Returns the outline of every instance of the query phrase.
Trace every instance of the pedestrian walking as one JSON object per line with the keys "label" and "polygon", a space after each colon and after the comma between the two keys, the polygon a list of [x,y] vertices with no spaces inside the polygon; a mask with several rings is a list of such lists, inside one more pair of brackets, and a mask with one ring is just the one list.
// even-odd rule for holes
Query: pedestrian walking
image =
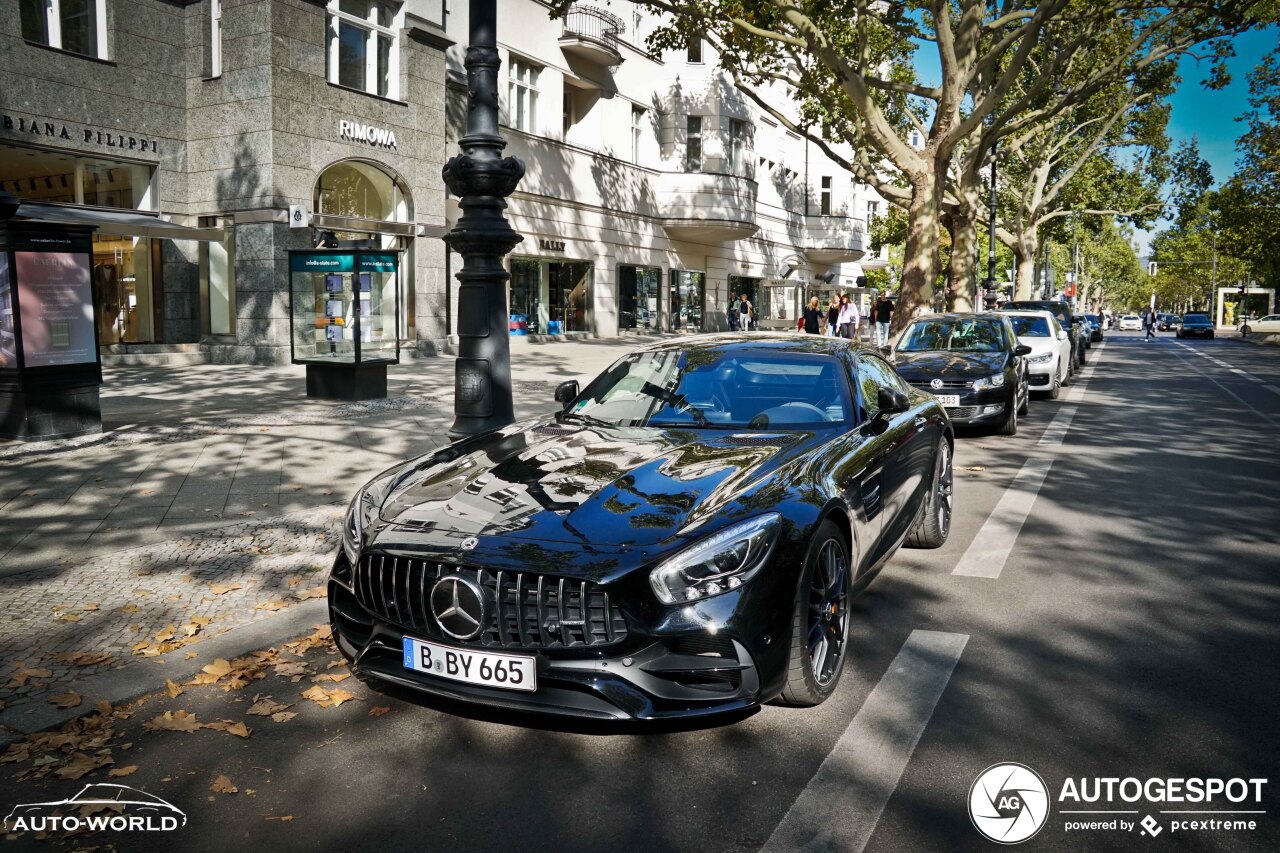
{"label": "pedestrian walking", "polygon": [[838,317],[839,336],[852,340],[856,339],[857,334],[860,323],[860,315],[856,307],[847,294],[842,294],[840,298],[840,307]]}
{"label": "pedestrian walking", "polygon": [[1157,319],[1157,315],[1154,310],[1148,309],[1143,316],[1143,324],[1145,331],[1144,341],[1156,338],[1155,330]]}
{"label": "pedestrian walking", "polygon": [[739,309],[739,328],[743,331],[750,331],[753,327],[752,323],[754,314],[753,307],[745,292],[740,295]]}
{"label": "pedestrian walking", "polygon": [[893,303],[881,292],[873,308],[873,320],[875,324],[876,340],[877,347],[884,348],[888,346],[890,324],[893,310]]}
{"label": "pedestrian walking", "polygon": [[807,334],[811,334],[815,335],[820,334],[820,323],[822,316],[820,308],[819,300],[816,296],[811,298],[806,309],[802,312],[803,331]]}
{"label": "pedestrian walking", "polygon": [[733,294],[730,299],[727,314],[728,325],[730,331],[739,331],[740,316],[738,308],[738,303],[739,299],[738,294]]}
{"label": "pedestrian walking", "polygon": [[839,302],[834,298],[829,300],[826,314],[827,330],[827,335],[832,336],[838,335]]}

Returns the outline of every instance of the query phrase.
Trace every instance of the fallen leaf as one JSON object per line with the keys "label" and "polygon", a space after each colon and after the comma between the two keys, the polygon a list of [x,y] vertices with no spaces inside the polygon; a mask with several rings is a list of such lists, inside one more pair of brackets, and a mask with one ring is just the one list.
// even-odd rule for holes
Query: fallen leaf
{"label": "fallen leaf", "polygon": [[74,754],[71,761],[54,771],[54,775],[67,780],[75,780],[94,770],[115,763],[107,752],[103,751],[93,756],[80,752]]}
{"label": "fallen leaf", "polygon": [[391,710],[389,706],[374,706],[368,711],[368,716],[373,717],[379,717],[387,713]]}
{"label": "fallen leaf", "polygon": [[331,673],[327,673],[314,676],[312,679],[313,682],[339,682],[351,677],[351,672],[344,672],[335,674]]}
{"label": "fallen leaf", "polygon": [[210,584],[211,591],[216,595],[222,595],[235,590],[246,588],[242,582],[235,582],[216,584]]}
{"label": "fallen leaf", "polygon": [[278,820],[285,823],[290,822],[294,819],[294,815],[290,814],[291,815],[280,816],[267,815],[264,819],[270,821],[273,820]]}
{"label": "fallen leaf", "polygon": [[155,641],[162,642],[174,639],[176,629],[173,623],[169,623],[165,628],[155,634],[154,637]]}
{"label": "fallen leaf", "polygon": [[231,665],[226,659],[218,658],[212,663],[203,667],[202,671],[217,678],[219,678],[231,672]]}
{"label": "fallen leaf", "polygon": [[60,709],[74,708],[80,705],[82,701],[81,695],[73,691],[68,691],[52,698],[50,702]]}
{"label": "fallen leaf", "polygon": [[289,606],[289,602],[277,600],[272,600],[258,604],[255,609],[276,612]]}
{"label": "fallen leaf", "polygon": [[284,723],[298,715],[296,712],[284,711],[270,715],[274,722],[279,723]]}
{"label": "fallen leaf", "polygon": [[170,679],[166,679],[166,686],[168,694],[171,698],[175,698],[184,692],[183,688]]}
{"label": "fallen leaf", "polygon": [[198,656],[198,652],[193,651],[186,653],[183,659],[192,659]]}
{"label": "fallen leaf", "polygon": [[296,597],[301,600],[305,600],[317,598],[324,598],[327,594],[327,587],[323,585],[318,586],[295,592]]}
{"label": "fallen leaf", "polygon": [[75,623],[81,621],[81,616],[73,614],[66,614],[58,617],[60,621],[63,621]]}
{"label": "fallen leaf", "polygon": [[99,605],[96,603],[87,603],[81,607],[82,611],[88,612],[95,611],[99,610]]}
{"label": "fallen leaf", "polygon": [[986,466],[970,466],[965,468],[965,470],[976,472],[986,471]]}
{"label": "fallen leaf", "polygon": [[144,729],[151,731],[160,730],[169,731],[192,732],[196,731],[202,727],[195,715],[183,710],[177,711],[167,711],[144,724]]}
{"label": "fallen leaf", "polygon": [[110,777],[120,777],[132,775],[134,773],[138,770],[138,765],[130,765],[124,767],[116,768],[109,770],[107,775]]}
{"label": "fallen leaf", "polygon": [[228,777],[224,775],[218,775],[210,787],[210,790],[216,793],[233,794],[238,793],[238,787],[234,785]]}
{"label": "fallen leaf", "polygon": [[155,494],[157,490],[151,489],[140,489],[140,495],[147,496]]}
{"label": "fallen leaf", "polygon": [[133,613],[137,612],[140,608],[136,604],[128,603],[122,606],[121,610],[126,613]]}
{"label": "fallen leaf", "polygon": [[286,582],[288,586],[293,587],[298,585],[302,580],[301,576],[293,576],[288,578]]}
{"label": "fallen leaf", "polygon": [[263,716],[271,716],[279,712],[284,711],[289,708],[291,704],[278,703],[268,697],[254,702],[247,711],[248,715]]}
{"label": "fallen leaf", "polygon": [[276,675],[288,677],[289,676],[295,676],[304,674],[308,671],[306,665],[300,662],[284,662],[275,665],[274,671]]}
{"label": "fallen leaf", "polygon": [[225,731],[230,734],[243,738],[249,738],[252,730],[247,727],[244,722],[237,722]]}

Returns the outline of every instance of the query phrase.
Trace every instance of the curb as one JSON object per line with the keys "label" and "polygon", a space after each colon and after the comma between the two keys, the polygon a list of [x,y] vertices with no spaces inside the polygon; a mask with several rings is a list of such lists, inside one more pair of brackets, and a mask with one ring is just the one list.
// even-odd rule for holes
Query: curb
{"label": "curb", "polygon": [[[166,678],[176,681],[194,676],[206,664],[218,658],[229,659],[270,646],[280,641],[305,633],[317,623],[328,621],[327,599],[309,599],[268,618],[237,627],[207,640],[177,649],[150,659],[140,659],[118,669],[100,673],[68,686],[85,697],[81,705],[71,709],[58,709],[46,702],[0,711],[0,725],[12,731],[0,731],[0,748],[31,734],[61,725],[88,712],[94,703],[103,700],[118,704],[162,687]],[[188,659],[186,654],[196,651],[196,657]]]}

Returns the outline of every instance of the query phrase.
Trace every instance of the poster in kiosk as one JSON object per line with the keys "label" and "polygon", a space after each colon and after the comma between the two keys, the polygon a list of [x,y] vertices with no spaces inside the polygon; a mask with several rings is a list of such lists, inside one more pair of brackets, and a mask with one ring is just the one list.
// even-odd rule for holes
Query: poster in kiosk
{"label": "poster in kiosk", "polygon": [[0,224],[0,439],[45,440],[94,434],[102,431],[100,400],[102,377],[91,283],[92,229],[10,221]]}
{"label": "poster in kiosk", "polygon": [[399,363],[399,323],[400,311],[398,277],[399,256],[397,252],[343,250],[290,252],[291,320],[291,350],[293,363],[306,364],[308,397],[350,401],[386,398],[387,389],[387,365]]}

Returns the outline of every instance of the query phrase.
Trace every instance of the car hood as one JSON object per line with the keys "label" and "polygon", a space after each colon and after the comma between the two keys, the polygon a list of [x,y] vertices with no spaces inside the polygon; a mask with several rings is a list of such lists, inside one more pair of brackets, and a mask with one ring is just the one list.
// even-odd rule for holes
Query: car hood
{"label": "car hood", "polygon": [[1019,343],[1030,347],[1033,355],[1039,355],[1048,352],[1057,352],[1059,343],[1056,337],[1030,336],[1018,336]]}
{"label": "car hood", "polygon": [[924,352],[895,352],[894,363],[900,375],[909,380],[915,377],[954,377],[975,378],[1003,371],[1007,355],[1004,353],[963,353],[940,351]]}
{"label": "car hood", "polygon": [[[802,465],[815,448],[831,438],[830,432],[744,433],[717,430],[591,427],[541,420],[490,433],[439,452],[402,471],[378,512],[399,540],[427,547],[454,550],[465,537],[476,537],[482,551],[493,545],[487,537],[588,545],[595,549],[644,548],[683,535],[698,535],[709,522],[772,509],[771,505],[733,505],[749,494],[758,495],[765,482],[776,482],[789,464]],[[783,496],[795,485],[794,472],[781,478]]]}

